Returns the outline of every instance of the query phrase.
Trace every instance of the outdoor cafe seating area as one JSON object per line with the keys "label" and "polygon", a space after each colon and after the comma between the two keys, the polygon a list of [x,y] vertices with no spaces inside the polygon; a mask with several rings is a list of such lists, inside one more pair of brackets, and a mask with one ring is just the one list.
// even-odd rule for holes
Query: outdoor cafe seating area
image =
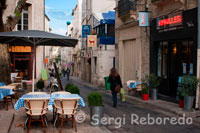
{"label": "outdoor cafe seating area", "polygon": [[70,92],[62,91],[52,92],[54,93],[48,92],[33,92],[29,90],[31,89],[27,89],[27,84],[31,84],[31,81],[26,81],[28,82],[14,83],[6,85],[5,83],[1,82],[0,83],[0,99],[3,104],[1,106],[3,105],[7,111],[12,108],[14,108],[17,112],[21,108],[25,110],[25,111],[24,115],[27,116],[25,121],[24,122],[24,128],[27,132],[31,131],[31,126],[32,122],[40,122],[43,128],[44,133],[48,127],[48,123],[46,114],[48,113],[52,113],[54,126],[55,128],[59,128],[60,127],[59,131],[62,132],[62,128],[64,123],[63,121],[66,120],[71,121],[75,131],[77,132],[75,117],[77,110],[79,106],[85,107],[85,104],[82,98],[77,94],[71,94]]}

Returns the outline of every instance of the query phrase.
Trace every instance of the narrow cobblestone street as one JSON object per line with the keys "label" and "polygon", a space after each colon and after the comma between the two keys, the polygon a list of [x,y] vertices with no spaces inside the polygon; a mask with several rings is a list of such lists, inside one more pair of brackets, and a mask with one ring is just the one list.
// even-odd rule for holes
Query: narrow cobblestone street
{"label": "narrow cobblestone street", "polygon": [[140,117],[147,117],[147,116],[149,112],[150,116],[155,118],[162,117],[179,117],[176,115],[168,112],[151,106],[128,98],[126,98],[126,102],[118,102],[118,107],[113,109],[112,104],[112,99],[111,95],[101,88],[99,88],[99,90],[83,85],[78,82],[77,81],[75,77],[71,77],[70,81],[66,81],[66,79],[62,79],[63,86],[64,86],[69,82],[73,83],[79,87],[81,92],[80,91],[80,95],[83,97],[86,104],[86,107],[81,109],[83,109],[85,113],[89,114],[89,110],[87,100],[87,95],[92,91],[98,91],[102,93],[104,101],[104,110],[105,112],[104,117],[109,118],[107,117],[111,117],[118,118],[116,117],[125,118],[125,124],[123,125],[119,128],[118,129],[119,123],[115,125],[112,120],[111,124],[105,125],[105,127],[109,129],[111,132],[118,133],[118,132],[123,133],[125,132],[130,133],[134,133],[132,132],[139,133],[146,133],[150,131],[154,133],[174,133],[178,132],[185,133],[199,133],[200,131],[200,127],[198,123],[194,123],[191,125],[171,125],[168,121],[165,126],[164,124],[158,125],[143,125],[131,124],[131,114],[135,114],[139,116]]}

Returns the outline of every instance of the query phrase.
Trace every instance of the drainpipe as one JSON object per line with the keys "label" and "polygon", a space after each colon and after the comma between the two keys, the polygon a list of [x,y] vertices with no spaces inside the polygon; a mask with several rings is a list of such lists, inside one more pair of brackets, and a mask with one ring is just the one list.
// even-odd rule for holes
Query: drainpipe
{"label": "drainpipe", "polygon": [[[198,44],[197,59],[197,77],[199,80],[200,76],[200,0],[198,0],[198,16],[197,14],[198,18],[197,17],[198,21],[198,36],[197,34],[198,40]],[[200,88],[198,87],[200,87],[198,84],[196,95],[196,103],[195,108],[198,109],[199,107],[199,94]]]}
{"label": "drainpipe", "polygon": [[[45,0],[43,1],[44,3],[44,7],[43,14],[44,12],[43,17],[44,17],[43,20],[44,21],[43,24],[43,30],[45,31],[46,30],[45,27]],[[44,69],[46,67],[45,64],[45,46],[43,46],[43,59]]]}

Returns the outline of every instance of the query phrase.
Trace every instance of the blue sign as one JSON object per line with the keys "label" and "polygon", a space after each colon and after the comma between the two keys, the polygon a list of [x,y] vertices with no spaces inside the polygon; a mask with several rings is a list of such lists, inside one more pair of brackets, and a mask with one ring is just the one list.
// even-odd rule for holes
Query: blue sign
{"label": "blue sign", "polygon": [[139,26],[144,27],[148,27],[149,25],[149,13],[147,12],[139,12]]}
{"label": "blue sign", "polygon": [[90,25],[82,25],[82,38],[87,38],[87,35],[90,35],[91,27]]}

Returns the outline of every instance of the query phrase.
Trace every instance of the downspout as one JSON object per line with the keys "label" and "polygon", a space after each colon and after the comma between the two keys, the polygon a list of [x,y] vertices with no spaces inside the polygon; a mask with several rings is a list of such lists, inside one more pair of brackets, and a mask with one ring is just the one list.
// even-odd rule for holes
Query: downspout
{"label": "downspout", "polygon": [[[199,35],[197,35],[198,41],[197,45],[198,43],[197,56],[197,77],[199,80],[200,76],[200,0],[198,0],[198,15],[197,13],[198,19],[197,17],[198,23],[198,29],[197,27],[198,31],[198,33],[197,34]],[[199,95],[200,87],[199,89],[200,86],[198,85],[196,93],[196,103],[195,108],[198,109],[199,107]]]}
{"label": "downspout", "polygon": [[[44,1],[44,3],[43,14],[44,12],[43,17],[43,22],[44,20],[43,25],[43,31],[45,31],[45,0]],[[43,46],[43,63],[45,69],[45,46]]]}

